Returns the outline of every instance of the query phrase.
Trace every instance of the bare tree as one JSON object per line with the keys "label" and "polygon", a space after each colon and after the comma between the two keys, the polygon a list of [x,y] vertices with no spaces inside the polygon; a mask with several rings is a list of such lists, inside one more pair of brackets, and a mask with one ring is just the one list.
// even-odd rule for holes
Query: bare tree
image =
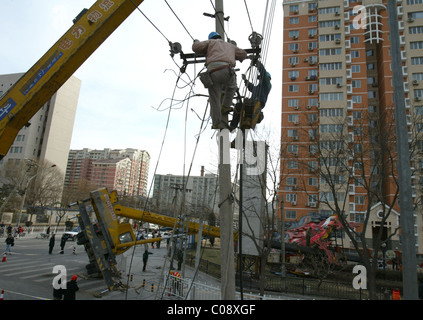
{"label": "bare tree", "polygon": [[[376,290],[375,278],[379,253],[382,243],[386,243],[398,232],[397,228],[388,235],[383,232],[383,227],[394,210],[398,209],[397,199],[399,191],[397,181],[395,139],[393,120],[391,109],[380,113],[371,113],[364,110],[353,112],[352,116],[333,118],[327,123],[321,121],[319,127],[310,125],[319,136],[316,142],[308,146],[308,150],[303,150],[317,165],[310,170],[310,160],[303,162],[303,171],[308,173],[303,179],[301,184],[309,199],[312,195],[306,181],[310,173],[314,173],[319,182],[318,199],[320,209],[329,211],[337,216],[345,232],[352,243],[367,271],[369,293],[371,299],[375,298]],[[379,205],[380,228],[373,232],[373,237],[369,243],[365,231],[371,228],[370,220],[373,208],[375,204]],[[351,203],[352,188],[356,197]],[[351,221],[360,223],[358,228],[356,224],[351,224]]]}

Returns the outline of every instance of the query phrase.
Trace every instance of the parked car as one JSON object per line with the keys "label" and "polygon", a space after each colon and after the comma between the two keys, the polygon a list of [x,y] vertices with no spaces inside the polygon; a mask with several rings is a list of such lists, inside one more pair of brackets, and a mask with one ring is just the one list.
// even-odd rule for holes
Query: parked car
{"label": "parked car", "polygon": [[65,233],[64,234],[68,236],[68,240],[76,241],[76,237],[79,232],[79,230],[78,229],[74,229],[72,230],[65,231]]}

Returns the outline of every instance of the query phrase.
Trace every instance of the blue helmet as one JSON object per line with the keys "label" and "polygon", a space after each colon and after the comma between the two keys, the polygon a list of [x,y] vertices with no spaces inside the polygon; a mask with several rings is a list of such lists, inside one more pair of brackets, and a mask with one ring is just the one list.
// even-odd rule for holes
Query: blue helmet
{"label": "blue helmet", "polygon": [[268,72],[266,72],[267,76],[271,79],[271,74]]}
{"label": "blue helmet", "polygon": [[211,32],[208,37],[209,41],[211,39],[216,39],[221,38],[220,34],[219,34],[216,32]]}

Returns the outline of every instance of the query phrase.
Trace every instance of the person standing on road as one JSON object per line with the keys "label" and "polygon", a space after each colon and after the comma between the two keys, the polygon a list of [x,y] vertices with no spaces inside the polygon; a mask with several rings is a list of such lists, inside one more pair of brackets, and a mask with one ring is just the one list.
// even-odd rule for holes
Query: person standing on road
{"label": "person standing on road", "polygon": [[76,291],[80,290],[77,284],[77,276],[75,275],[73,275],[70,281],[67,282],[66,289],[64,290],[63,299],[64,300],[76,300]]}
{"label": "person standing on road", "polygon": [[65,234],[63,234],[61,238],[60,246],[61,248],[60,254],[64,254],[64,249],[66,242],[68,238],[69,237]]}
{"label": "person standing on road", "polygon": [[50,239],[49,244],[49,254],[52,254],[52,251],[55,244],[55,234],[53,233]]}
{"label": "person standing on road", "polygon": [[9,234],[5,241],[6,245],[6,248],[5,253],[11,254],[11,247],[14,246],[14,239],[12,235],[10,234]]}
{"label": "person standing on road", "polygon": [[144,254],[143,252],[143,270],[145,273],[146,269],[147,263],[149,255],[149,254],[153,254],[151,252],[150,253],[146,247]]}

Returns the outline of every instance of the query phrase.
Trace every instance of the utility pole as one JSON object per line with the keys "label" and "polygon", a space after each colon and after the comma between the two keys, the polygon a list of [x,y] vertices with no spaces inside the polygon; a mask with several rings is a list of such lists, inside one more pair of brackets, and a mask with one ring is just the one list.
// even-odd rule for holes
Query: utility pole
{"label": "utility pole", "polygon": [[409,300],[418,300],[418,295],[417,290],[416,249],[414,231],[414,213],[412,197],[410,161],[409,153],[408,132],[406,121],[405,99],[403,83],[403,77],[401,59],[397,10],[397,0],[388,0],[388,22],[390,33],[393,78],[395,114],[396,128],[396,139],[398,159],[399,189],[401,240],[402,244],[403,280],[403,286],[404,290],[403,295],[404,299]]}
{"label": "utility pole", "polygon": [[[235,300],[235,275],[234,252],[233,225],[233,218],[231,190],[231,174],[230,155],[229,130],[221,130],[218,136],[219,142],[219,201],[220,205],[219,209],[221,234],[220,236],[221,244],[221,300]],[[223,0],[215,0],[215,18],[216,32],[220,34],[223,40],[225,41],[224,21]],[[228,115],[222,115],[223,122],[228,123]]]}

